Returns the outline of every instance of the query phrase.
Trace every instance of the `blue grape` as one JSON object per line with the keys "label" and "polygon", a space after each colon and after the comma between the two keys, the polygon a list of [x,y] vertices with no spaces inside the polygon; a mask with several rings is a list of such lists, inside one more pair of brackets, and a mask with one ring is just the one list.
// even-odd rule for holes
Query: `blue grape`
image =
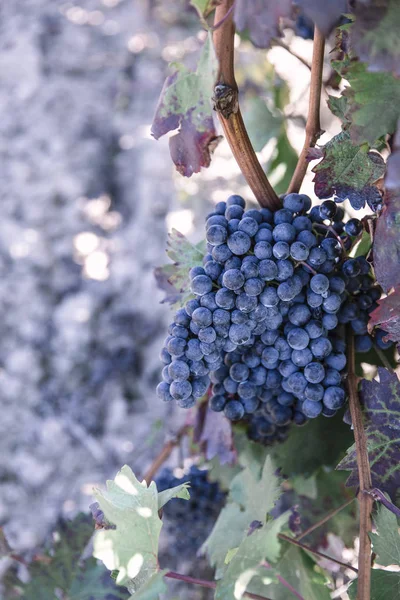
{"label": "blue grape", "polygon": [[244,210],[245,206],[245,201],[241,196],[237,195],[232,195],[230,196],[229,196],[226,202],[226,206],[228,207],[233,205],[237,205],[243,208]]}
{"label": "blue grape", "polygon": [[273,238],[276,242],[283,241],[289,243],[295,240],[296,234],[296,230],[291,223],[284,222],[276,225],[273,230]]}
{"label": "blue grape", "polygon": [[239,421],[243,418],[244,414],[244,408],[242,403],[235,400],[229,400],[225,405],[224,412],[226,417],[231,421]]}
{"label": "blue grape", "polygon": [[304,372],[304,376],[306,380],[310,383],[321,383],[325,376],[325,371],[324,366],[317,362],[312,362],[305,366]]}
{"label": "blue grape", "polygon": [[173,398],[177,400],[186,400],[191,396],[192,392],[192,387],[188,380],[184,381],[173,381],[170,387],[170,392]]}
{"label": "blue grape", "polygon": [[370,335],[356,335],[355,338],[355,351],[359,353],[363,353],[367,352],[371,350],[373,346],[373,341]]}
{"label": "blue grape", "polygon": [[244,255],[250,249],[251,245],[251,240],[248,234],[243,231],[238,231],[229,236],[227,243],[229,249],[233,254],[238,255]]}
{"label": "blue grape", "polygon": [[207,242],[213,246],[217,246],[223,244],[227,240],[228,234],[227,229],[221,225],[213,225],[206,231],[206,236]]}
{"label": "blue grape", "polygon": [[267,241],[260,241],[255,244],[254,249],[254,255],[260,260],[268,259],[272,257],[272,248],[271,244]]}
{"label": "blue grape", "polygon": [[320,402],[316,402],[307,399],[303,402],[302,406],[302,410],[304,414],[307,418],[314,418],[318,417],[321,413],[323,409],[322,403]]}
{"label": "blue grape", "polygon": [[295,350],[301,350],[307,347],[310,338],[306,330],[296,327],[288,333],[287,337],[287,341],[290,347]]}
{"label": "blue grape", "polygon": [[325,275],[321,274],[317,274],[312,277],[310,281],[310,286],[312,291],[318,294],[322,294],[327,291],[328,291],[329,287],[329,280]]}
{"label": "blue grape", "polygon": [[246,215],[244,215],[244,216],[241,220],[238,227],[239,231],[241,231],[245,232],[248,236],[252,237],[257,233],[258,229],[258,221],[253,218]]}
{"label": "blue grape", "polygon": [[325,391],[323,399],[323,403],[325,407],[331,410],[336,410],[340,408],[344,405],[345,401],[345,391],[340,387],[331,386],[333,387],[328,387]]}
{"label": "blue grape", "polygon": [[325,360],[326,364],[333,369],[335,369],[338,371],[342,371],[346,365],[347,361],[346,356],[344,353],[338,352],[334,352],[336,353],[331,353]]}
{"label": "blue grape", "polygon": [[229,269],[224,272],[222,280],[223,285],[227,288],[231,290],[239,290],[244,284],[245,278],[242,272],[238,269]]}

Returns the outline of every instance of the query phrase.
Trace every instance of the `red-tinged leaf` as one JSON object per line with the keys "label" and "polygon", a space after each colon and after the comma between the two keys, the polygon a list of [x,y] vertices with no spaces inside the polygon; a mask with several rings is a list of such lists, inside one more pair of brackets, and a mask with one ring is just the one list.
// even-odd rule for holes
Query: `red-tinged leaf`
{"label": "red-tinged leaf", "polygon": [[225,417],[223,413],[213,411],[207,407],[200,442],[205,443],[205,455],[207,460],[211,460],[217,456],[220,464],[232,464],[236,458],[236,453],[233,446],[232,426],[230,421]]}
{"label": "red-tinged leaf", "polygon": [[400,284],[400,176],[399,172],[400,162],[400,134],[397,132],[395,140],[393,152],[388,160],[388,169],[385,181],[386,186],[385,203],[381,214],[378,219],[376,226],[373,251],[374,253],[374,267],[377,280],[382,287],[386,292]]}
{"label": "red-tinged leaf", "polygon": [[152,126],[152,135],[157,139],[169,132],[179,129],[177,134],[171,137],[169,141],[171,157],[180,173],[188,177],[206,167],[210,165],[211,155],[221,138],[216,134],[211,103],[218,65],[210,34],[206,40],[195,72],[191,72],[182,65],[173,64],[174,71],[165,81],[159,100]]}
{"label": "red-tinged leaf", "polygon": [[397,288],[395,291],[386,297],[378,301],[378,306],[370,315],[369,326],[373,327],[378,326],[388,334],[388,339],[396,343],[400,342],[400,288]]}
{"label": "red-tinged leaf", "polygon": [[374,266],[376,277],[383,289],[387,292],[394,287],[398,286],[400,282],[400,271],[399,267],[400,255],[400,144],[400,134],[398,129],[395,138],[393,151],[388,160],[387,167],[387,174],[385,179],[386,191],[384,208],[377,222],[375,233],[374,248]]}
{"label": "red-tinged leaf", "polygon": [[330,33],[340,18],[341,14],[348,12],[347,0],[324,0],[323,2],[320,0],[297,0],[296,4],[303,10],[304,14],[314,21],[317,26],[322,32],[326,36]]}
{"label": "red-tinged leaf", "polygon": [[351,38],[353,49],[360,59],[368,64],[368,69],[372,71],[388,71],[400,77],[400,38],[398,34],[400,27],[400,3],[396,0],[375,0],[367,4],[359,1],[355,4],[354,13],[356,18],[351,31]]}
{"label": "red-tinged leaf", "polygon": [[349,133],[344,131],[333,138],[322,148],[324,158],[312,170],[315,174],[314,181],[316,195],[320,198],[328,198],[334,195],[340,202],[348,198],[355,209],[364,208],[366,200],[371,207],[376,207],[376,202],[380,202],[381,197],[379,191],[371,185],[384,175],[385,169],[385,164],[380,154],[374,151],[370,151],[367,143],[360,146],[352,144]]}
{"label": "red-tinged leaf", "polygon": [[250,39],[255,46],[261,48],[269,48],[272,39],[282,37],[282,33],[280,27],[280,19],[283,17],[290,17],[292,10],[292,0],[270,0],[266,3],[265,0],[236,0],[234,18],[237,30],[241,32],[245,30],[248,32]]}
{"label": "red-tinged leaf", "polygon": [[[366,439],[372,478],[372,485],[389,494],[390,498],[395,502],[400,495],[400,382],[396,375],[383,368],[379,368],[379,381],[362,380],[360,395],[361,400],[364,406],[365,426]],[[358,485],[358,473],[355,444],[347,452],[346,457],[338,464],[338,469],[351,470],[351,474],[346,485],[353,487]]]}

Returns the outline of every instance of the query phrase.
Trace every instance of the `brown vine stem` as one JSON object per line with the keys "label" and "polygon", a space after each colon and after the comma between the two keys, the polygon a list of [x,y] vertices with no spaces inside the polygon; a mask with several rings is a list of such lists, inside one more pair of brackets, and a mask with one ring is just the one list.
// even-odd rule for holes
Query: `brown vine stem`
{"label": "brown vine stem", "polygon": [[215,101],[215,108],[218,114],[226,138],[234,156],[248,184],[252,190],[259,204],[263,207],[275,210],[281,207],[281,202],[270,184],[253,148],[243,121],[238,102],[238,90],[234,75],[234,39],[235,29],[232,12],[232,7],[234,0],[222,0],[218,5],[215,12],[215,25],[222,23],[214,32],[213,36],[216,54],[219,62],[219,70],[216,87],[215,100],[217,100],[217,90],[226,90],[223,103]]}
{"label": "brown vine stem", "polygon": [[315,26],[311,74],[309,108],[306,126],[306,136],[304,145],[302,150],[294,173],[289,186],[288,193],[299,192],[301,186],[307,170],[308,164],[307,155],[310,148],[315,146],[316,142],[322,133],[320,125],[320,103],[322,84],[322,78],[324,55],[325,41],[323,36],[319,29]]}
{"label": "brown vine stem", "polygon": [[342,510],[348,506],[354,501],[354,497],[345,502],[335,509],[334,509],[328,513],[322,518],[317,522],[312,525],[303,532],[295,537],[295,541],[299,541],[314,531],[327,522]]}
{"label": "brown vine stem", "polygon": [[358,569],[354,567],[335,558],[329,556],[319,551],[315,550],[308,546],[303,544],[296,539],[285,535],[286,534],[278,534],[278,538],[279,538],[285,541],[303,549],[303,550],[320,557],[321,558],[328,560],[337,564],[347,569],[353,570],[354,572],[358,573]]}
{"label": "brown vine stem", "polygon": [[355,370],[355,365],[354,336],[350,330],[348,333],[348,378],[349,406],[353,425],[359,478],[359,492],[358,497],[360,513],[359,534],[358,587],[357,600],[370,600],[371,576],[371,544],[368,534],[371,530],[371,513],[374,500],[370,495],[364,492],[372,488],[372,484],[366,439],[363,422],[363,417],[358,396],[358,382]]}
{"label": "brown vine stem", "polygon": [[180,428],[173,439],[166,442],[160,452],[154,460],[145,474],[143,478],[146,482],[148,486],[149,485],[160,468],[169,457],[174,449],[180,442],[182,438],[187,433],[189,429],[189,425],[185,425]]}
{"label": "brown vine stem", "polygon": [[[217,584],[212,581],[195,578],[185,575],[170,571],[165,574],[165,577],[181,581],[193,585],[199,585],[199,586],[211,589],[215,589]],[[245,592],[244,597],[249,598],[255,600],[270,600],[269,598],[255,594]]]}

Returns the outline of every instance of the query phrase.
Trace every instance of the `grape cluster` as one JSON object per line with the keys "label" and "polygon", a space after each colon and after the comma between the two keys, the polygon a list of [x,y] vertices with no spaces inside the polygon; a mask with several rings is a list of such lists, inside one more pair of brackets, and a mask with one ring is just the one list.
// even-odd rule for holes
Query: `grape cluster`
{"label": "grape cluster", "polygon": [[165,401],[175,399],[181,407],[190,407],[204,395],[212,381],[211,410],[222,411],[231,421],[247,420],[250,437],[266,444],[284,438],[291,421],[299,425],[321,414],[330,418],[344,405],[346,394],[342,382],[346,360],[343,324],[350,323],[356,335],[357,348],[365,351],[372,342],[367,332],[368,313],[375,307],[381,291],[373,285],[369,264],[364,257],[347,258],[347,252],[363,228],[358,218],[343,223],[344,212],[334,201],[328,200],[312,208],[310,197],[299,194],[288,194],[283,201],[283,208],[273,213],[266,208],[246,210],[244,199],[235,195],[217,205],[206,221],[207,254],[202,265],[191,270],[191,288],[195,298],[177,312],[161,355],[164,364],[163,381],[157,388],[158,395]]}
{"label": "grape cluster", "polygon": [[[165,468],[156,479],[157,490],[161,492],[186,482],[190,483],[190,500],[173,499],[163,507],[163,521],[164,527],[174,543],[174,550],[179,554],[196,552],[209,535],[225,502],[226,494],[219,487],[217,483],[208,481],[207,470],[202,470],[193,465],[185,476],[176,477],[170,469]],[[185,532],[182,536],[182,523],[185,523]]]}

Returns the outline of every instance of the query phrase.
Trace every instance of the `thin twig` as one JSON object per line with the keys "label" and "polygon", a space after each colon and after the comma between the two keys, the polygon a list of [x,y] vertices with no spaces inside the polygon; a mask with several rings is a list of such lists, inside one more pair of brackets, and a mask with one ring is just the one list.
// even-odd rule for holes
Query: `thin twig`
{"label": "thin twig", "polygon": [[188,425],[184,425],[184,426],[180,428],[173,439],[166,442],[160,452],[154,460],[145,474],[143,478],[146,482],[148,486],[149,485],[160,468],[169,457],[174,449],[180,442],[183,436],[187,433],[189,428]]}
{"label": "thin twig", "polygon": [[332,510],[317,522],[312,525],[300,534],[294,538],[299,541],[327,522],[342,510],[351,504],[354,500],[354,498],[351,498],[337,508]]}
{"label": "thin twig", "polygon": [[[276,573],[276,576],[279,582],[287,589],[299,600],[306,600],[289,582],[280,575]],[[271,565],[269,565],[269,563],[265,561],[261,564],[266,568],[271,570]]]}
{"label": "thin twig", "polygon": [[358,574],[358,569],[354,567],[335,558],[329,556],[319,551],[315,550],[308,546],[303,544],[296,539],[285,535],[286,534],[278,534],[278,538],[279,538],[285,541],[303,549],[303,550],[320,557],[321,558],[326,559],[337,564],[341,566],[352,570]]}
{"label": "thin twig", "polygon": [[289,186],[288,193],[299,192],[302,183],[306,173],[308,165],[307,155],[310,148],[315,146],[316,142],[322,133],[320,125],[320,101],[322,85],[322,75],[323,69],[325,40],[319,29],[315,26],[314,38],[310,88],[309,108],[306,126],[306,136],[304,146],[298,160],[297,165]]}
{"label": "thin twig", "polygon": [[374,348],[378,356],[382,363],[385,367],[392,375],[396,373],[395,372],[389,362],[387,358],[383,352],[377,345],[378,344],[374,344]]}
{"label": "thin twig", "polygon": [[371,574],[371,543],[368,534],[371,530],[371,513],[373,506],[373,498],[364,492],[371,489],[372,485],[366,438],[364,429],[362,412],[358,397],[357,382],[357,378],[355,372],[355,365],[354,336],[350,330],[348,333],[348,379],[349,405],[354,432],[359,480],[359,492],[358,497],[360,513],[359,534],[359,555],[358,566],[359,570],[357,600],[370,600]]}
{"label": "thin twig", "polygon": [[258,160],[249,138],[238,104],[238,90],[234,75],[234,40],[235,28],[231,11],[234,0],[222,0],[215,10],[215,24],[222,22],[222,26],[215,30],[213,35],[216,54],[219,61],[219,72],[215,89],[220,90],[226,88],[226,95],[224,99],[224,109],[221,103],[215,102],[215,106],[227,140],[234,156],[248,184],[252,190],[259,204],[274,211],[281,207],[281,202],[269,182],[264,170]]}
{"label": "thin twig", "polygon": [[295,58],[298,60],[305,66],[311,71],[311,67],[309,63],[302,57],[291,49],[289,45],[286,44],[286,43],[279,39],[275,39],[272,43],[272,46],[278,46],[284,49]]}
{"label": "thin twig", "polygon": [[[217,584],[212,581],[195,578],[185,575],[170,571],[165,574],[165,577],[181,581],[193,585],[198,585],[210,589],[215,589]],[[270,600],[269,598],[255,594],[245,592],[244,596],[251,599],[256,600]]]}

